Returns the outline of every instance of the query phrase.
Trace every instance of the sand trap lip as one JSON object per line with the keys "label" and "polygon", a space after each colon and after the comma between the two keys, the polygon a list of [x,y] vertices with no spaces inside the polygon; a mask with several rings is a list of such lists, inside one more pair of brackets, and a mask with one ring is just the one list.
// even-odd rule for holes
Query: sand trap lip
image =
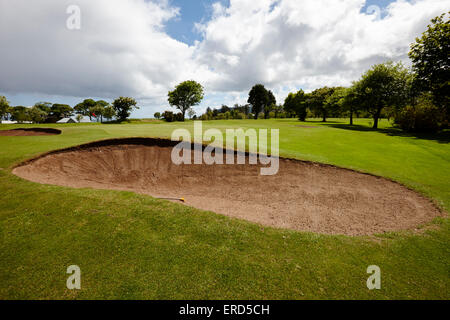
{"label": "sand trap lip", "polygon": [[50,128],[17,128],[19,129],[5,130],[0,130],[0,136],[36,136],[53,135],[57,135],[61,134],[61,130]]}
{"label": "sand trap lip", "polygon": [[126,138],[99,141],[71,148],[50,152],[25,162],[14,168],[13,173],[20,177],[34,182],[79,188],[90,187],[101,189],[126,190],[158,197],[184,197],[187,205],[269,226],[328,234],[365,235],[385,232],[412,229],[442,214],[432,202],[416,192],[388,179],[322,164],[280,158],[280,172],[274,176],[259,176],[260,165],[174,165],[170,158],[172,147],[177,143],[168,140],[144,138]]}

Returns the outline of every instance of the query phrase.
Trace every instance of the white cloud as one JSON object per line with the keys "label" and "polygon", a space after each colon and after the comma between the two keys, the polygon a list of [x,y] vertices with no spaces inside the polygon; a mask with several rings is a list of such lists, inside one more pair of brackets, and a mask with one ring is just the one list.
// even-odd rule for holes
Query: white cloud
{"label": "white cloud", "polygon": [[167,91],[180,81],[194,79],[205,85],[206,98],[200,109],[213,105],[240,103],[244,102],[248,91],[254,83],[263,83],[274,91],[280,102],[288,92],[303,88],[307,91],[323,85],[347,85],[373,64],[389,59],[406,61],[410,43],[424,31],[431,18],[447,11],[450,6],[450,0],[438,0],[396,1],[385,8],[383,19],[361,12],[365,0],[231,0],[229,8],[217,3],[213,5],[211,20],[196,24],[196,29],[203,34],[203,40],[191,46],[170,37],[163,29],[170,19],[181,18],[179,10],[170,5],[168,1],[120,0],[78,0],[82,15],[81,30],[74,31],[66,29],[66,8],[73,1],[59,0],[0,0],[0,89],[6,94],[28,93],[82,97],[97,97],[112,98],[122,95],[134,96],[144,104],[152,107],[148,112],[140,110],[140,115],[149,115],[166,104]]}
{"label": "white cloud", "polygon": [[[203,32],[205,39],[196,50],[200,62],[209,64],[220,76],[217,81],[210,84],[216,90],[241,90],[246,89],[256,82],[261,82],[271,87],[301,87],[309,89],[325,85],[347,85],[373,64],[388,60],[406,60],[410,43],[425,29],[431,18],[444,12],[450,5],[450,1],[446,0],[397,1],[386,8],[386,15],[382,20],[360,11],[365,4],[365,0],[307,0],[303,1],[291,0],[266,0],[262,1],[242,0],[231,0],[231,6],[198,28]],[[224,57],[233,57],[234,64],[230,64]]]}

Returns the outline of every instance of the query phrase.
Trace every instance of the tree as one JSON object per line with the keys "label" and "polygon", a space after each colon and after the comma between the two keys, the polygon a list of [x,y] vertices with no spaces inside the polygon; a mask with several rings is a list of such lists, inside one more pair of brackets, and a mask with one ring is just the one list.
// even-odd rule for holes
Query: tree
{"label": "tree", "polygon": [[170,111],[165,111],[162,116],[165,121],[168,122],[173,122],[175,120],[174,117],[174,113]]}
{"label": "tree", "polygon": [[160,119],[161,117],[161,113],[160,112],[156,112],[155,114],[154,112],[154,118],[156,119]]}
{"label": "tree", "polygon": [[357,98],[363,108],[367,110],[373,117],[374,121],[373,128],[378,129],[378,121],[380,117],[382,109],[386,107],[390,107],[399,108],[406,105],[410,99],[410,91],[409,86],[411,82],[412,74],[401,63],[395,64],[390,62],[375,65],[363,75],[361,79],[355,83],[355,87]]}
{"label": "tree", "polygon": [[58,119],[69,117],[72,115],[73,111],[73,110],[69,105],[63,104],[53,104],[51,107],[50,112],[53,118]]}
{"label": "tree", "polygon": [[428,25],[428,29],[423,34],[421,38],[417,38],[415,43],[411,45],[409,56],[412,61],[413,70],[416,74],[415,85],[422,91],[428,91],[432,93],[434,103],[438,106],[444,109],[449,116],[450,100],[449,96],[450,88],[450,27],[449,12],[447,17],[443,14],[431,20],[431,25]]}
{"label": "tree", "polygon": [[289,113],[289,116],[295,115],[298,116],[299,120],[301,121],[305,121],[307,113],[306,108],[306,97],[304,91],[300,89],[297,93],[289,93],[284,103],[284,108],[287,113]]}
{"label": "tree", "polygon": [[104,110],[103,115],[106,119],[110,120],[117,115],[114,109],[111,105],[107,105]]}
{"label": "tree", "polygon": [[10,110],[13,120],[17,121],[20,123],[25,121],[29,121],[28,109],[26,107],[22,106],[17,106],[15,107],[11,107]]}
{"label": "tree", "polygon": [[335,89],[335,88],[324,87],[315,90],[308,95],[307,104],[316,114],[321,116],[323,122],[326,122],[326,120],[328,116],[328,111],[326,103],[327,99],[334,93]]}
{"label": "tree", "polygon": [[273,93],[269,90],[267,93],[268,97],[268,99],[267,103],[264,108],[264,118],[267,119],[268,119],[271,111],[275,108],[276,104],[276,99]]}
{"label": "tree", "polygon": [[10,107],[9,106],[9,102],[7,100],[5,96],[0,96],[0,121],[8,112]]}
{"label": "tree", "polygon": [[193,80],[189,80],[181,83],[175,87],[175,90],[168,92],[168,101],[170,105],[175,107],[181,111],[183,122],[184,120],[186,111],[192,107],[199,104],[203,100],[204,94],[202,85]]}
{"label": "tree", "polygon": [[324,104],[324,108],[325,108],[328,115],[331,116],[336,117],[340,117],[342,114],[343,109],[342,111],[343,100],[346,94],[346,88],[342,87],[335,87],[332,94],[327,97]]}
{"label": "tree", "polygon": [[251,91],[249,93],[248,103],[252,105],[252,111],[254,115],[254,120],[258,119],[258,117],[259,113],[263,111],[266,105],[268,105],[269,101],[269,96],[268,92],[262,84],[256,84],[256,85],[252,87]]}
{"label": "tree", "polygon": [[52,113],[51,112],[52,103],[50,102],[38,102],[33,106],[45,112],[48,114]]}
{"label": "tree", "polygon": [[136,106],[137,102],[132,98],[128,97],[120,97],[113,101],[112,107],[114,108],[114,109],[119,120],[119,121],[123,121],[127,119],[130,115],[133,110],[134,109],[138,109],[140,108]]}
{"label": "tree", "polygon": [[84,101],[78,104],[74,107],[74,109],[77,114],[81,114],[85,116],[89,116],[90,120],[92,116],[92,115],[90,111],[91,108],[95,107],[97,103],[95,100],[91,99],[85,99]]}
{"label": "tree", "polygon": [[96,105],[92,108],[90,109],[90,113],[96,116],[97,120],[100,116],[100,122],[103,123],[103,118],[105,111],[106,107],[109,106],[109,103],[103,100],[98,100],[100,101],[96,101]]}
{"label": "tree", "polygon": [[358,110],[359,104],[356,93],[355,85],[351,87],[345,89],[344,94],[341,100],[340,99],[341,108],[343,111],[347,111],[349,113],[350,121],[350,125],[353,125],[353,116],[354,112]]}
{"label": "tree", "polygon": [[28,115],[29,119],[35,123],[40,123],[45,122],[48,116],[48,113],[44,111],[40,108],[36,106],[33,106],[32,108],[28,110]]}
{"label": "tree", "polygon": [[275,118],[277,118],[281,116],[284,112],[284,108],[283,105],[279,104],[280,105],[275,105],[273,109],[273,110],[275,114]]}

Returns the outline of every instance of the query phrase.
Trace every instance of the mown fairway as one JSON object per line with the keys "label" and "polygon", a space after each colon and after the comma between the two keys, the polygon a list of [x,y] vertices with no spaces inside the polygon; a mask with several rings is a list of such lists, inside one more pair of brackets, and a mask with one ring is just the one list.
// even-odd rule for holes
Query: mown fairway
{"label": "mown fairway", "polygon": [[[450,225],[447,218],[438,218],[417,230],[366,237],[333,236],[273,229],[133,193],[85,189],[74,189],[36,184],[21,179],[11,174],[12,165],[43,152],[102,139],[139,136],[169,137],[175,128],[183,127],[192,128],[192,124],[152,122],[115,125],[41,125],[63,129],[63,135],[35,137],[0,137],[0,298],[5,299],[232,299],[337,299],[450,298]],[[323,162],[384,176],[400,182],[432,198],[443,210],[450,211],[450,135],[448,131],[434,136],[418,136],[406,135],[394,129],[384,120],[379,131],[369,130],[369,120],[358,120],[356,126],[348,128],[346,120],[334,120],[326,124],[314,121],[303,123],[293,120],[236,120],[203,122],[203,128],[280,128],[280,156]],[[82,274],[82,290],[66,290],[66,267],[74,264],[80,266]],[[379,265],[382,273],[382,289],[369,291],[366,286],[368,265]],[[0,130],[27,126],[21,125],[1,125]]]}

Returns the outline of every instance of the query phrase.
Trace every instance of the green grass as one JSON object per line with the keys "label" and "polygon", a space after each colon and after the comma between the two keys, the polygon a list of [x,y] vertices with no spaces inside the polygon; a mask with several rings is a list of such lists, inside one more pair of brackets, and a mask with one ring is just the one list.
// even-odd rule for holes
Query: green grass
{"label": "green grass", "polygon": [[[392,233],[368,237],[333,236],[269,228],[133,193],[87,189],[74,189],[30,183],[11,174],[12,165],[43,152],[101,139],[136,136],[169,137],[174,129],[182,127],[192,129],[192,122],[184,123],[141,122],[134,121],[128,124],[80,125],[41,125],[62,128],[63,134],[59,136],[22,137],[0,137],[0,299],[239,299],[409,299],[448,299],[450,295],[450,225],[447,218],[439,218],[417,231]],[[282,156],[322,162],[372,173],[394,179],[432,198],[446,211],[450,209],[450,155],[449,132],[426,136],[407,135],[393,128],[384,120],[379,131],[370,130],[369,120],[357,120],[355,127],[345,126],[346,120],[332,119],[326,124],[314,121],[303,123],[293,120],[236,120],[203,122],[204,128],[280,128],[280,152]],[[82,272],[82,290],[66,290],[66,268],[73,264],[79,265]],[[369,291],[366,286],[366,268],[373,264],[380,266],[382,274],[382,290]],[[25,125],[1,125],[0,129],[17,128]],[[298,125],[315,126],[307,129]]]}

